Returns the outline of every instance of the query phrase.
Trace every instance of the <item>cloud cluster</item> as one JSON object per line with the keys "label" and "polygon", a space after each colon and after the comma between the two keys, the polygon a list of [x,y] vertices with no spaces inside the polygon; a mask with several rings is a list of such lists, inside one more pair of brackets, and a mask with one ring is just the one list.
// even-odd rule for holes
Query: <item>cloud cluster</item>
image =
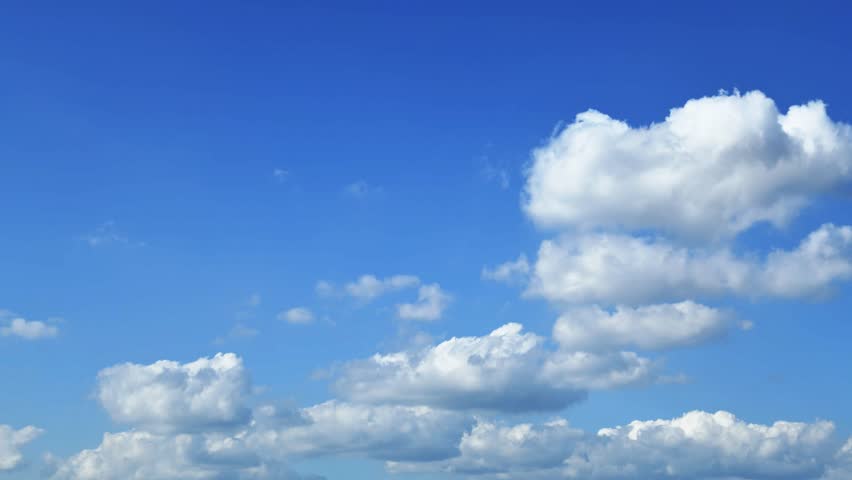
{"label": "cloud cluster", "polygon": [[815,197],[847,187],[852,183],[852,126],[830,120],[821,101],[791,107],[783,114],[765,94],[755,91],[744,94],[737,92],[690,100],[684,106],[672,109],[663,122],[636,128],[594,110],[586,111],[532,154],[523,195],[523,210],[537,225],[557,231],[554,238],[542,241],[534,261],[528,262],[525,256],[482,271],[483,279],[524,285],[526,298],[543,298],[564,312],[553,331],[565,349],[599,350],[627,348],[654,350],[692,345],[720,336],[737,323],[711,306],[697,304],[729,297],[794,299],[826,297],[837,283],[852,279],[852,226],[821,225],[792,249],[741,253],[735,242],[741,233],[760,223],[783,227]]}
{"label": "cloud cluster", "polygon": [[32,441],[43,433],[43,430],[32,426],[27,426],[17,430],[8,425],[0,424],[0,473],[10,471],[19,467],[23,461],[23,456],[19,448]]}
{"label": "cloud cluster", "polygon": [[336,390],[350,400],[363,403],[421,405],[457,410],[479,409],[512,412],[560,409],[585,397],[588,390],[612,388],[651,381],[654,377],[654,365],[650,360],[628,353],[604,353],[568,352],[550,349],[542,336],[523,332],[521,324],[509,323],[482,337],[456,337],[420,350],[390,353],[347,363],[335,384]]}
{"label": "cloud cluster", "polygon": [[682,107],[672,109],[663,122],[636,128],[594,110],[578,114],[574,122],[534,152],[524,191],[523,210],[538,224],[545,227],[655,229],[686,238],[716,240],[730,238],[762,221],[781,227],[794,217],[813,195],[829,191],[847,183],[852,175],[852,127],[829,119],[824,103],[817,101],[790,107],[785,115],[779,112],[773,100],[757,90],[741,95],[737,93],[690,100]]}
{"label": "cloud cluster", "polygon": [[432,472],[439,471],[507,480],[522,479],[687,479],[816,479],[840,465],[838,458],[839,445],[831,422],[800,423],[796,422],[779,422],[769,425],[747,423],[724,411],[713,413],[694,411],[670,420],[635,421],[623,426],[602,429],[593,435],[570,427],[566,421],[559,419],[540,425],[523,424],[511,426],[482,421],[463,437],[460,446],[461,455],[452,459],[431,463],[395,462],[388,465],[392,472]]}
{"label": "cloud cluster", "polygon": [[[670,420],[636,421],[592,434],[572,427],[562,418],[539,424],[509,425],[466,410],[471,407],[516,412],[551,395],[558,402],[570,401],[577,392],[559,385],[576,384],[591,388],[604,387],[617,376],[631,377],[625,369],[612,370],[610,362],[583,352],[544,352],[537,336],[522,332],[519,325],[509,324],[484,337],[455,338],[424,352],[416,367],[420,372],[401,371],[391,382],[361,386],[401,390],[381,398],[333,400],[302,409],[282,408],[266,404],[250,409],[244,392],[248,380],[239,358],[227,353],[185,364],[163,360],[149,365],[119,365],[100,372],[99,396],[106,386],[121,385],[120,405],[101,399],[108,411],[116,420],[134,423],[134,430],[105,434],[100,445],[62,460],[54,459],[51,480],[234,480],[309,479],[292,472],[287,465],[298,459],[351,454],[386,461],[389,472],[440,472],[505,480],[524,479],[753,479],[770,480],[807,479],[840,480],[850,471],[852,440],[843,446],[830,422],[749,424],[726,412],[692,412]],[[0,426],[0,467],[10,469],[21,463],[17,447],[40,433],[32,427],[16,431]],[[376,365],[399,362],[399,354],[375,358]],[[248,410],[248,416],[233,424],[227,421],[239,417]],[[524,394],[539,395],[537,399],[521,398]]]}

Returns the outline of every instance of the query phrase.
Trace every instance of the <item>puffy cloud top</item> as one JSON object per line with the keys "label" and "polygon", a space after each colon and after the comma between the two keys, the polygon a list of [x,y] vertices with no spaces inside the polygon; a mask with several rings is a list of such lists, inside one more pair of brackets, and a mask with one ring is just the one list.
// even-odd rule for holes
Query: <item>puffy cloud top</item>
{"label": "puffy cloud top", "polygon": [[192,431],[237,424],[247,421],[250,413],[244,403],[250,388],[250,381],[241,359],[232,353],[220,353],[211,358],[202,358],[186,364],[165,360],[146,365],[127,363],[104,369],[98,375],[97,398],[114,420],[140,426],[157,431]]}
{"label": "puffy cloud top", "polygon": [[544,338],[531,333],[523,333],[521,324],[509,323],[484,336],[453,338],[419,351],[407,351],[375,356],[368,359],[349,363],[336,383],[337,390],[353,400],[361,402],[424,405],[453,409],[485,409],[501,411],[526,411],[558,409],[584,398],[588,388],[608,388],[646,381],[654,375],[651,361],[632,354],[622,353],[599,355],[581,352],[549,351]]}
{"label": "puffy cloud top", "polygon": [[757,90],[741,95],[737,93],[690,100],[682,107],[672,109],[664,122],[636,128],[594,110],[585,111],[545,145],[535,150],[525,186],[523,209],[538,224],[551,227],[654,229],[688,238],[718,240],[732,237],[760,221],[782,226],[807,203],[809,196],[833,189],[849,180],[852,168],[852,127],[832,121],[827,115],[824,103],[817,101],[792,107],[781,115],[772,99]]}

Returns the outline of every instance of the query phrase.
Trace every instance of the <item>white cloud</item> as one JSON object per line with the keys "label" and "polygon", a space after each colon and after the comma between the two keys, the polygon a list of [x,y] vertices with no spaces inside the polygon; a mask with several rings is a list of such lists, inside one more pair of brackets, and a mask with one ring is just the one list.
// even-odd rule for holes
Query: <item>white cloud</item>
{"label": "white cloud", "polygon": [[482,269],[481,276],[484,279],[508,283],[519,281],[525,281],[528,277],[530,270],[530,266],[525,254],[521,254],[516,261],[509,261],[492,268],[485,267]]}
{"label": "white cloud", "polygon": [[93,449],[84,450],[66,460],[56,462],[55,471],[50,478],[54,480],[243,480],[258,479],[280,480],[319,479],[319,477],[302,477],[289,471],[277,462],[267,463],[262,461],[256,453],[246,449],[242,438],[221,435],[157,434],[144,431],[130,431],[117,433],[105,433],[100,445]]}
{"label": "white cloud", "polygon": [[278,316],[279,320],[282,320],[292,324],[307,324],[312,323],[314,319],[314,315],[308,308],[302,307],[294,307],[279,314]]}
{"label": "white cloud", "polygon": [[482,337],[459,337],[416,351],[405,351],[383,355],[377,354],[371,358],[346,364],[335,384],[336,390],[353,401],[379,404],[428,405],[436,408],[493,410],[510,412],[560,409],[585,397],[587,389],[611,388],[650,381],[654,376],[654,367],[650,361],[630,353],[598,354],[547,350],[545,339],[531,333],[523,333],[520,324],[507,324]]}
{"label": "white cloud", "polygon": [[596,306],[572,309],[558,318],[553,330],[553,338],[564,348],[571,350],[616,350],[622,348],[636,348],[653,350],[692,345],[721,335],[732,325],[729,316],[718,310],[689,301],[672,304],[649,305],[636,308],[618,307],[612,312],[608,312]]}
{"label": "white cloud", "polygon": [[821,101],[791,107],[786,114],[780,114],[772,100],[759,91],[689,100],[683,107],[672,109],[664,122],[635,128],[592,109],[584,113],[542,147],[535,150],[525,186],[524,211],[537,223],[546,227],[623,228],[630,230],[659,230],[696,240],[714,240],[730,238],[760,221],[782,226],[798,213],[812,195],[827,192],[848,181],[852,175],[852,128],[830,120]]}
{"label": "white cloud", "polygon": [[22,465],[23,459],[23,455],[19,448],[29,443],[42,434],[44,430],[31,426],[27,426],[17,430],[8,425],[4,425],[0,424],[0,473],[6,472],[17,468]]}
{"label": "white cloud", "polygon": [[452,297],[441,289],[439,284],[435,283],[421,286],[418,293],[418,300],[414,303],[406,303],[397,305],[397,315],[403,319],[431,321],[439,319],[450,302]]}
{"label": "white cloud", "polygon": [[360,454],[380,460],[402,460],[425,461],[448,458],[458,454],[458,438],[471,424],[469,417],[455,413],[420,406],[416,407],[388,405],[363,405],[334,401],[330,401],[299,410],[296,421],[286,410],[284,426],[274,426],[274,413],[270,416],[270,407],[261,407],[257,413],[254,429],[246,436],[246,443],[255,451],[265,455],[293,458],[348,454]]}
{"label": "white cloud", "polygon": [[29,340],[35,340],[54,337],[58,335],[59,331],[57,327],[40,321],[29,321],[23,318],[14,318],[9,321],[7,325],[0,327],[0,336],[14,336]]}
{"label": "white cloud", "polygon": [[149,365],[126,363],[103,369],[98,375],[97,399],[115,421],[143,427],[156,432],[189,432],[238,425],[246,422],[249,418],[249,411],[245,404],[250,388],[250,381],[241,359],[232,353],[224,354],[220,353],[211,358],[203,358],[184,364],[172,361],[162,360]]}
{"label": "white cloud", "polygon": [[826,224],[810,234],[793,250],[774,250],[761,260],[754,255],[740,257],[725,249],[693,250],[676,246],[664,240],[613,234],[590,234],[543,241],[540,247],[527,294],[542,297],[555,302],[575,303],[632,304],[666,301],[731,294],[752,297],[768,296],[793,298],[825,295],[834,282],[852,277],[852,227]]}
{"label": "white cloud", "polygon": [[441,471],[509,480],[544,479],[712,479],[760,479],[765,480],[816,479],[835,464],[838,443],[834,437],[834,426],[828,422],[800,423],[783,421],[768,425],[746,423],[727,412],[710,413],[694,411],[670,420],[636,421],[624,426],[601,430],[595,435],[573,429],[564,421],[558,420],[542,425],[521,424],[513,427],[481,421],[461,439],[460,457],[433,463],[390,463],[390,471],[407,472]]}
{"label": "white cloud", "polygon": [[379,279],[373,275],[366,274],[359,277],[356,281],[348,283],[344,286],[345,292],[351,296],[365,301],[369,301],[387,293],[417,286],[421,283],[418,277],[411,275],[396,275]]}

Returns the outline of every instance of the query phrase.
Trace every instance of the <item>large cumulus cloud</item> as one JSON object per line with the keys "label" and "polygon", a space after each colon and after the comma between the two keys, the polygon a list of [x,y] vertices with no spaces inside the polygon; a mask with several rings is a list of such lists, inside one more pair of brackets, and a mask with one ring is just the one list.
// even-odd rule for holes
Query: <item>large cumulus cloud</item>
{"label": "large cumulus cloud", "polygon": [[538,224],[551,227],[653,229],[696,240],[717,240],[730,238],[761,221],[784,226],[814,195],[829,191],[849,181],[852,170],[852,128],[829,119],[824,102],[817,101],[790,107],[786,113],[780,113],[773,100],[757,90],[742,95],[735,93],[689,100],[684,106],[672,109],[663,122],[636,128],[592,109],[578,115],[572,123],[534,152],[525,187],[524,211]]}

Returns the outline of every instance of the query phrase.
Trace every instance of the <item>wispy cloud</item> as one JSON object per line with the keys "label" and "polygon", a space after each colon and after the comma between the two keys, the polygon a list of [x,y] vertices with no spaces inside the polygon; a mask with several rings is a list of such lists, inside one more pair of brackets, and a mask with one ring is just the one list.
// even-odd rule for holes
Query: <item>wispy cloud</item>
{"label": "wispy cloud", "polygon": [[81,237],[89,246],[94,248],[117,244],[132,246],[145,246],[146,242],[133,241],[125,234],[118,229],[115,222],[111,220],[101,224],[91,232]]}
{"label": "wispy cloud", "polygon": [[349,184],[344,187],[343,192],[347,196],[360,199],[366,198],[370,196],[381,194],[384,190],[380,187],[374,186],[363,180],[360,180]]}

